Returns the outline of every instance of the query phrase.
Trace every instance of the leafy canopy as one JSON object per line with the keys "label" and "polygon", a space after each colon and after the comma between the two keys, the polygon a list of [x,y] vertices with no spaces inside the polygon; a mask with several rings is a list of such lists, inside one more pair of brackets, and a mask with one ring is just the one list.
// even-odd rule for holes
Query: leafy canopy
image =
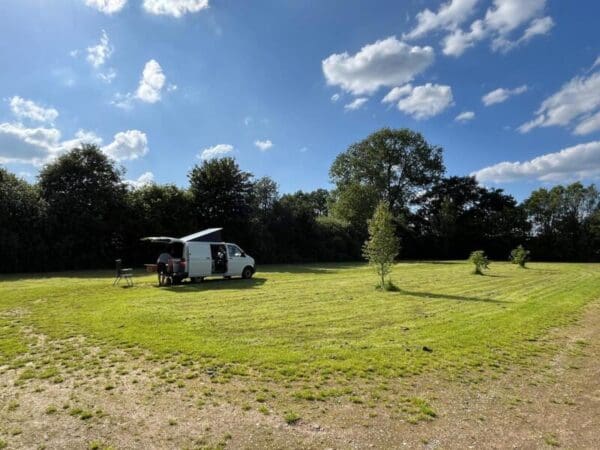
{"label": "leafy canopy", "polygon": [[383,290],[386,287],[385,278],[391,270],[394,259],[399,254],[399,242],[394,229],[393,217],[388,205],[385,201],[381,201],[376,208],[373,217],[368,223],[369,238],[365,243],[363,247],[363,255],[376,270],[381,279],[380,286]]}
{"label": "leafy canopy", "polygon": [[474,273],[479,275],[483,275],[483,270],[489,269],[489,261],[483,250],[474,251],[470,254],[469,261],[475,265]]}

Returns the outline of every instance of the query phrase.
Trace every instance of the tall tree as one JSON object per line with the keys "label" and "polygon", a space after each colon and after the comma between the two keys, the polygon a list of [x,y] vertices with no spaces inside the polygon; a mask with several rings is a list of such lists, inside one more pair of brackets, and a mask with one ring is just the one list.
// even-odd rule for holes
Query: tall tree
{"label": "tall tree", "polygon": [[59,268],[88,268],[106,266],[115,256],[119,256],[123,241],[124,200],[125,186],[121,180],[122,171],[95,145],[84,144],[80,147],[70,151],[44,167],[39,174],[39,189],[48,209],[48,229],[51,235],[53,255]]}
{"label": "tall tree", "polygon": [[42,236],[44,217],[44,203],[40,200],[38,190],[24,180],[19,178],[0,167],[0,256],[0,272],[9,272],[43,270],[46,260],[47,250]]}
{"label": "tall tree", "polygon": [[223,158],[207,160],[200,165],[195,165],[188,175],[194,210],[197,220],[198,227],[209,227],[216,226],[225,228],[226,236],[238,239],[242,245],[247,242],[248,232],[248,222],[251,215],[253,190],[252,174],[241,170],[233,158],[227,157]]}
{"label": "tall tree", "polygon": [[407,211],[408,206],[415,198],[417,193],[429,187],[440,178],[444,171],[441,148],[429,144],[421,134],[407,129],[397,129],[383,128],[357,143],[353,144],[336,158],[330,170],[331,178],[336,187],[334,193],[334,214],[353,223],[362,225],[365,219],[371,216],[379,201],[386,200],[393,215],[397,217]]}

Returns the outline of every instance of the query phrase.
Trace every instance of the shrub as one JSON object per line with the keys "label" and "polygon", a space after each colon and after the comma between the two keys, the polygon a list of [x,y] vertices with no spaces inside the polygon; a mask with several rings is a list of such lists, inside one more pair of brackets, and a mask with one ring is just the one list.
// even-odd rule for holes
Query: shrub
{"label": "shrub", "polygon": [[525,249],[522,245],[520,245],[511,251],[510,258],[513,264],[517,264],[521,267],[524,268],[530,256],[530,251]]}
{"label": "shrub", "polygon": [[483,270],[489,269],[489,261],[483,250],[478,250],[472,252],[469,257],[469,261],[475,265],[474,274],[483,275]]}

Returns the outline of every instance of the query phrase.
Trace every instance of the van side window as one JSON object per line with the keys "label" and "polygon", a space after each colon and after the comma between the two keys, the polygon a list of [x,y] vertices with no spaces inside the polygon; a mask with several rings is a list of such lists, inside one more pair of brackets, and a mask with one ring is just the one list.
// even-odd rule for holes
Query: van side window
{"label": "van side window", "polygon": [[229,245],[227,246],[228,250],[228,256],[231,258],[236,256],[236,247],[233,245]]}
{"label": "van side window", "polygon": [[233,257],[241,257],[242,252],[241,251],[238,246],[232,245],[228,245],[228,253],[230,258]]}

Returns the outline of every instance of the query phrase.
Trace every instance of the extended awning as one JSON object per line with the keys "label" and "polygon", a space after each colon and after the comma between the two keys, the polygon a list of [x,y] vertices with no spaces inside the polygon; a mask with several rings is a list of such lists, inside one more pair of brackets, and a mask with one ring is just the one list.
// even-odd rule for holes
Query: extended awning
{"label": "extended awning", "polygon": [[223,228],[210,228],[179,238],[163,236],[144,237],[140,239],[142,241],[161,244],[182,243],[195,241],[198,242],[222,242],[221,232]]}
{"label": "extended awning", "polygon": [[157,237],[144,237],[140,239],[142,241],[154,243],[165,244],[169,244],[177,242],[182,242],[182,240],[177,238],[170,237],[164,236],[159,236]]}

